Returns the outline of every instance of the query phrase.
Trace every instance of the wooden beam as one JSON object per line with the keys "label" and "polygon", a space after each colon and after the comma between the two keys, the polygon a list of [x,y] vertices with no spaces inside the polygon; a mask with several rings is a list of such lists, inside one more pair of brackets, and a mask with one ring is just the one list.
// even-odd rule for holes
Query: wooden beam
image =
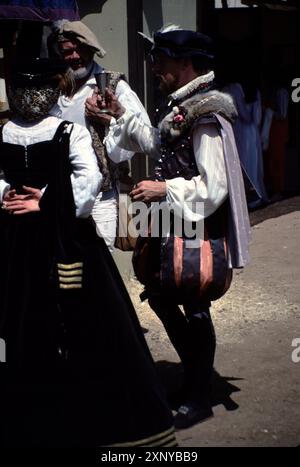
{"label": "wooden beam", "polygon": [[213,15],[215,8],[215,4],[214,0],[197,0],[196,5],[196,25],[197,31],[210,35],[213,29]]}
{"label": "wooden beam", "polygon": [[138,34],[138,31],[143,31],[143,0],[127,0],[127,22],[128,44],[128,66],[129,74],[128,78],[131,86],[137,93],[142,102],[144,103],[144,58],[143,41]]}
{"label": "wooden beam", "polygon": [[[128,79],[131,87],[137,94],[144,105],[145,99],[144,70],[144,50],[143,39],[138,35],[138,31],[143,31],[143,0],[127,0],[127,24],[128,46]],[[134,183],[146,178],[147,174],[146,165],[146,157],[142,154],[136,154],[131,161],[131,173]]]}

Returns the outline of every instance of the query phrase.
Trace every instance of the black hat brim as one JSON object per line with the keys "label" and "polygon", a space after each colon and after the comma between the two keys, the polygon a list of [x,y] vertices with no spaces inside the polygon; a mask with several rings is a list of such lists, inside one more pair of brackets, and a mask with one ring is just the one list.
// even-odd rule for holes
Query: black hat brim
{"label": "black hat brim", "polygon": [[38,86],[55,83],[55,76],[63,74],[68,70],[68,64],[64,60],[56,58],[31,58],[29,59],[19,59],[12,64],[12,78],[11,82],[14,87],[29,87]]}
{"label": "black hat brim", "polygon": [[172,58],[198,57],[205,57],[209,59],[214,59],[213,44],[211,38],[199,32],[188,30],[179,29],[166,32],[158,32],[154,34],[154,43],[151,52],[152,55],[156,53],[161,52]]}

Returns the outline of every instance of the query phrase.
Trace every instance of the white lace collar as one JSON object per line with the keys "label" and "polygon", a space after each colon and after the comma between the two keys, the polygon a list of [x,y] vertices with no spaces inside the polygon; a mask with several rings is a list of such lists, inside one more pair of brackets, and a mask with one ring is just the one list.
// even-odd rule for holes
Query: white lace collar
{"label": "white lace collar", "polygon": [[213,71],[210,72],[204,75],[199,76],[171,94],[169,97],[172,100],[181,100],[186,97],[187,97],[195,91],[202,84],[208,84],[208,85],[212,83],[215,77],[215,75]]}

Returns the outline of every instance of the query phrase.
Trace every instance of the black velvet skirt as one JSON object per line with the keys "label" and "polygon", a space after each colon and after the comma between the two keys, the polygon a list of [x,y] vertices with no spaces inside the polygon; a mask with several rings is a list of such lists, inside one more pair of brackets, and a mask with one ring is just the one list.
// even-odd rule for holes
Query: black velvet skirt
{"label": "black velvet skirt", "polygon": [[140,446],[176,446],[172,416],[156,374],[156,370],[133,306],[115,264],[102,239],[98,237],[92,219],[78,219],[76,225],[76,236],[80,245],[81,257],[72,263],[57,266],[58,260],[53,253],[46,223],[39,212],[19,216],[0,211],[0,338],[6,342],[6,363],[0,363],[0,383],[1,441],[2,447],[61,447]]}

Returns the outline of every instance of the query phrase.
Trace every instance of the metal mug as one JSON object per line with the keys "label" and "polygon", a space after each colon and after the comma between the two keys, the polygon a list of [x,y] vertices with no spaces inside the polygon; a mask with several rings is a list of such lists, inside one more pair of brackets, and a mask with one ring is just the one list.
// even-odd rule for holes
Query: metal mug
{"label": "metal mug", "polygon": [[[97,73],[96,72],[95,77],[97,85],[97,86],[102,97],[106,96],[105,95],[105,90],[109,85],[111,75],[110,73],[106,71],[101,71],[103,72]],[[109,113],[109,110],[108,110],[104,108],[99,111],[102,113]]]}

